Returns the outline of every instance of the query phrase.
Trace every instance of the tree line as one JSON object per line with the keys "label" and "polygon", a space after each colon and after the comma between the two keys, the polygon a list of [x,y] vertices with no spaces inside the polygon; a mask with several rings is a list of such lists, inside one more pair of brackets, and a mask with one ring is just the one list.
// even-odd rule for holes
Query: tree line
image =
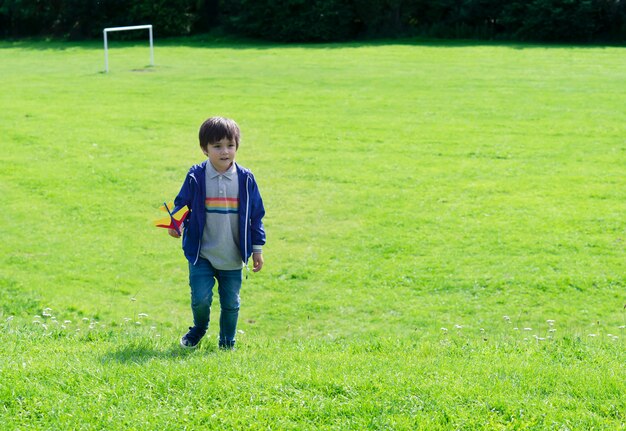
{"label": "tree line", "polygon": [[0,37],[13,38],[48,36],[71,39],[100,38],[104,27],[146,24],[153,24],[156,36],[183,36],[210,32],[217,29],[228,34],[250,37],[280,42],[323,42],[356,40],[365,38],[419,36],[442,38],[465,38],[491,40],[602,43],[626,43],[626,0],[307,0],[0,0]]}

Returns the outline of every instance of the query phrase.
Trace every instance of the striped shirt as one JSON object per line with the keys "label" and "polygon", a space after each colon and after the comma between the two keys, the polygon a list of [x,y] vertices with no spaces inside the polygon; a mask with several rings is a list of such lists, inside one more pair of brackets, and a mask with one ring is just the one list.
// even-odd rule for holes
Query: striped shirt
{"label": "striped shirt", "polygon": [[243,265],[241,254],[238,247],[239,239],[238,219],[239,199],[238,181],[236,168],[234,163],[226,173],[221,174],[208,162],[206,166],[206,172],[205,225],[202,238],[200,256],[208,260],[216,269],[225,270],[234,270],[241,269]]}

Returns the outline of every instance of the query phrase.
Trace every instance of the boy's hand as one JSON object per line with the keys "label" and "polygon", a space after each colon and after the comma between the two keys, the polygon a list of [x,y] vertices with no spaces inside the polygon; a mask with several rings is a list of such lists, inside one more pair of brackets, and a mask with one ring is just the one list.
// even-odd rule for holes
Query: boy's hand
{"label": "boy's hand", "polygon": [[264,262],[262,253],[253,253],[252,257],[253,261],[253,272],[258,272],[262,269],[263,265]]}
{"label": "boy's hand", "polygon": [[180,238],[181,235],[174,229],[169,228],[168,231],[169,235],[175,238]]}

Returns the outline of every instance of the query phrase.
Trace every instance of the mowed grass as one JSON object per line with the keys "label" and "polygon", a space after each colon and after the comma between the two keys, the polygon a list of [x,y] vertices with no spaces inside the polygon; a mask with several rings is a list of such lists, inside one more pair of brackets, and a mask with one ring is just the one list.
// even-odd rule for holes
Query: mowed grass
{"label": "mowed grass", "polygon": [[[625,429],[626,265],[626,50],[622,48],[410,42],[293,46],[191,40],[157,41],[154,67],[146,67],[150,55],[145,44],[110,43],[110,73],[105,75],[101,44],[0,42],[0,188],[5,208],[0,230],[0,421],[6,429],[502,429]],[[151,225],[162,202],[174,198],[190,165],[203,160],[197,142],[198,125],[211,114],[235,117],[244,132],[237,160],[255,172],[267,207],[265,268],[243,282],[238,351],[227,354],[216,349],[217,324],[213,324],[200,349],[188,354],[176,345],[191,322],[186,264],[179,243]]]}

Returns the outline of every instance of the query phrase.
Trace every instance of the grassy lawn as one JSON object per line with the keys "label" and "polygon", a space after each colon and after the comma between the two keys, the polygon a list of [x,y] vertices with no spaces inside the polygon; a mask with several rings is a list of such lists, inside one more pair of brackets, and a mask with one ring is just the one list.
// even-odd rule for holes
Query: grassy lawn
{"label": "grassy lawn", "polygon": [[[422,42],[292,46],[195,40],[155,41],[155,67],[148,67],[148,43],[110,42],[109,73],[104,75],[104,54],[100,43],[0,42],[0,191],[6,204],[0,230],[0,419],[4,429],[275,429],[538,430],[626,429],[626,291],[626,48]],[[203,159],[197,142],[197,127],[212,114],[235,118],[244,132],[237,160],[255,173],[267,208],[264,270],[244,280],[237,352],[217,351],[217,303],[208,335],[196,352],[181,351],[176,344],[191,323],[186,263],[178,242],[152,226],[160,204],[175,197],[189,167]]]}

